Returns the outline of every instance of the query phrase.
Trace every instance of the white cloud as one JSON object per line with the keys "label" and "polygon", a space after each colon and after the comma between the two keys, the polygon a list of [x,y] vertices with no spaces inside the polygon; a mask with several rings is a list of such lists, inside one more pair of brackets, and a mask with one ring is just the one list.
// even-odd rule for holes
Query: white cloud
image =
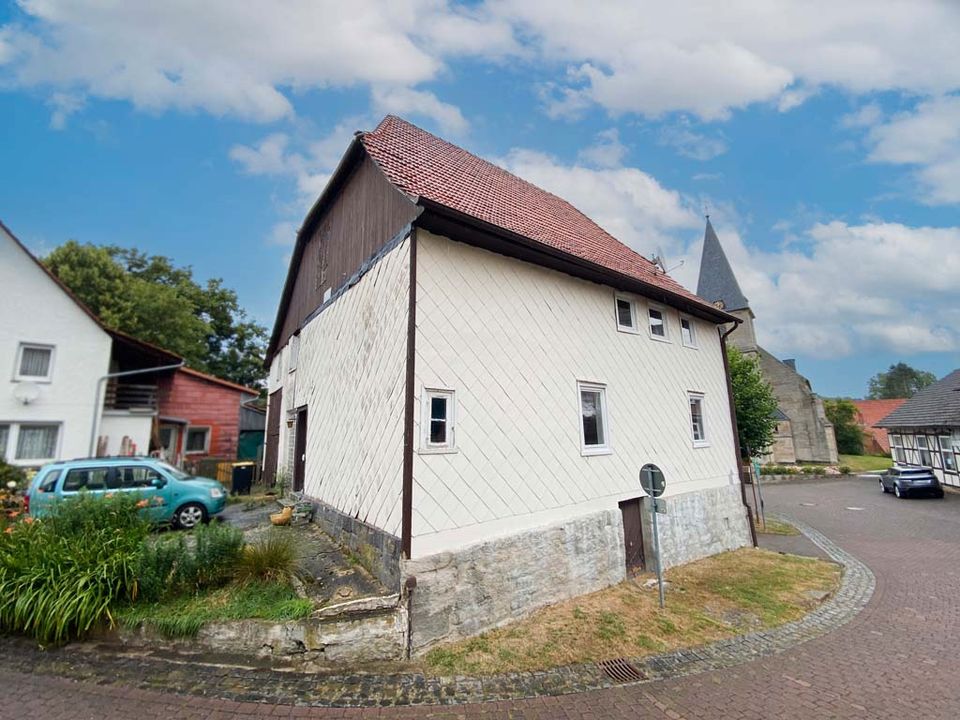
{"label": "white cloud", "polygon": [[883,117],[883,111],[879,104],[875,102],[871,102],[862,106],[855,111],[845,115],[841,119],[841,126],[845,128],[862,128],[871,127],[879,123]]}
{"label": "white cloud", "polygon": [[867,142],[870,147],[869,159],[874,162],[914,166],[921,201],[931,204],[947,204],[960,203],[960,95],[947,95],[920,102],[913,111],[896,115],[887,122],[874,125],[868,132]]}
{"label": "white cloud", "polygon": [[297,232],[299,228],[299,223],[292,221],[280,221],[273,225],[267,239],[267,244],[279,246],[293,246],[295,242]]}
{"label": "white cloud", "polygon": [[957,61],[957,48],[960,44],[960,3],[927,0],[908,2],[878,2],[874,0],[782,0],[758,4],[755,0],[650,2],[627,3],[610,0],[587,3],[576,0],[490,0],[494,15],[508,19],[545,61],[567,63],[574,76],[555,88],[551,96],[561,101],[549,108],[552,112],[581,111],[587,103],[597,103],[613,113],[632,112],[654,117],[673,111],[689,112],[704,119],[723,119],[731,110],[758,102],[773,102],[783,111],[802,103],[821,86],[829,85],[854,94],[888,90],[934,94],[960,87],[960,65]]}
{"label": "white cloud", "polygon": [[727,148],[726,142],[718,137],[711,137],[692,130],[689,121],[682,119],[678,124],[665,126],[661,128],[658,141],[662,145],[672,146],[680,155],[696,160],[705,161],[712,159],[726,152]]}
{"label": "white cloud", "polygon": [[[128,101],[143,110],[199,110],[261,122],[274,121],[294,114],[289,91],[365,85],[385,89],[410,88],[436,78],[443,68],[446,55],[482,52],[490,59],[513,52],[512,30],[503,20],[490,18],[486,12],[453,7],[445,0],[356,0],[347,4],[330,0],[254,0],[239,5],[229,0],[171,0],[161,3],[139,0],[106,3],[95,0],[19,0],[23,20],[0,27],[0,60],[8,84]],[[450,106],[435,100],[432,105],[446,122],[457,120]]]}
{"label": "white cloud", "polygon": [[69,116],[81,110],[85,105],[85,101],[83,97],[67,93],[57,92],[52,94],[47,103],[52,109],[50,121],[50,128],[57,130],[61,130],[65,129]]}
{"label": "white cloud", "polygon": [[629,149],[619,140],[619,132],[617,128],[611,128],[597,134],[596,140],[593,144],[582,149],[577,157],[586,164],[602,168],[610,168],[620,166]]}
{"label": "white cloud", "polygon": [[[878,222],[854,225],[836,221],[811,225],[802,235],[800,243],[792,243],[782,251],[768,252],[746,247],[738,233],[729,226],[718,227],[718,233],[739,281],[756,314],[759,339],[770,351],[783,357],[799,354],[829,358],[880,350],[907,353],[957,351],[960,347],[960,311],[960,290],[952,280],[960,270],[960,254],[948,251],[960,244],[960,227],[912,227],[894,223]],[[689,247],[690,265],[699,265],[700,241]],[[696,282],[686,277],[688,287]]]}
{"label": "white cloud", "polygon": [[374,108],[380,112],[408,116],[425,116],[433,119],[439,126],[442,131],[456,136],[463,135],[469,126],[458,107],[440,101],[433,93],[401,87],[375,87],[372,94]]}

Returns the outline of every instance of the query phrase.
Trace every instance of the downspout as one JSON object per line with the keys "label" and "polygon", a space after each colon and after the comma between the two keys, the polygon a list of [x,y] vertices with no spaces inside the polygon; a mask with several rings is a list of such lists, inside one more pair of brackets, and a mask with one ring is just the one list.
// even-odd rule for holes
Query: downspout
{"label": "downspout", "polygon": [[96,443],[98,435],[99,425],[99,420],[101,416],[101,391],[104,383],[110,379],[135,375],[179,369],[185,365],[185,361],[181,360],[178,364],[174,364],[156,367],[105,374],[98,379],[96,388],[93,419],[92,424],[89,452],[89,457],[95,457],[96,451]]}
{"label": "downspout", "polygon": [[756,530],[749,504],[748,505],[742,470],[742,464],[739,449],[739,432],[727,351],[727,337],[739,326],[739,321],[736,321],[729,330],[720,334],[721,347],[728,397],[737,471],[740,482],[741,497],[750,529],[752,543],[754,547],[758,546]]}

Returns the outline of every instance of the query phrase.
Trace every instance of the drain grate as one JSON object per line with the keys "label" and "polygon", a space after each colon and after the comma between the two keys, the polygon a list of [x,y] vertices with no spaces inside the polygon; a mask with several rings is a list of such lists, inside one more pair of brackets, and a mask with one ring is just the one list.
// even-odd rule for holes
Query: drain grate
{"label": "drain grate", "polygon": [[645,675],[633,665],[624,658],[616,658],[614,659],[601,661],[597,663],[598,667],[610,678],[619,683],[633,682],[645,679]]}

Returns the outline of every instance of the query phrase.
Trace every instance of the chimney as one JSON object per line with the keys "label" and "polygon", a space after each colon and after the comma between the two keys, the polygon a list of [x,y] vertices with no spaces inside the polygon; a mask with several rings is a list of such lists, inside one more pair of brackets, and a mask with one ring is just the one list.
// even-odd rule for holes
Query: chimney
{"label": "chimney", "polygon": [[796,372],[797,371],[796,364],[796,360],[792,358],[788,359],[783,359],[782,362],[787,365],[793,370]]}

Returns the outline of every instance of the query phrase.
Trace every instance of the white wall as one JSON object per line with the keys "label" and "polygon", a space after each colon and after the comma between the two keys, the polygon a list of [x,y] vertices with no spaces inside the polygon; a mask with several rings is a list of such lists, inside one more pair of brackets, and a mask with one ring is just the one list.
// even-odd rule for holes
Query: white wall
{"label": "white wall", "polygon": [[[417,230],[416,438],[419,434],[420,394],[424,387],[456,390],[456,453],[414,455],[413,558],[615,507],[619,500],[641,495],[637,475],[644,462],[658,463],[668,480],[667,496],[737,483],[733,438],[719,336],[714,325],[695,319],[699,350],[680,345],[678,312],[667,310],[671,343],[653,341],[646,332],[646,308],[638,297],[642,333],[629,335],[615,329],[614,290]],[[612,454],[581,457],[578,380],[606,383]],[[692,447],[687,391],[704,392],[709,447]]]}
{"label": "white wall", "polygon": [[106,455],[118,455],[123,454],[123,439],[128,436],[135,445],[135,455],[147,455],[149,451],[149,444],[153,421],[153,414],[133,413],[123,410],[112,411],[104,410],[97,435],[107,437]]}
{"label": "white wall", "polygon": [[[111,338],[0,228],[0,424],[13,424],[6,452],[8,461],[23,465],[39,465],[39,460],[19,461],[15,459],[17,424],[24,422],[59,423],[60,429],[57,458],[83,457],[88,455],[98,377],[108,372],[111,346]],[[18,345],[22,342],[55,345],[51,382],[39,383],[39,398],[26,406],[14,398]]]}
{"label": "white wall", "polygon": [[[290,343],[274,359],[268,390],[283,386],[283,412],[280,439],[280,466],[287,467],[292,460],[293,429],[286,426],[287,413],[306,404],[308,411],[308,434],[305,473],[305,493],[349,515],[394,535],[400,534],[403,449],[403,428],[409,276],[409,240],[405,240],[379,260],[361,279],[302,329],[295,371],[290,371]],[[279,379],[275,374],[277,363],[282,368]]]}

